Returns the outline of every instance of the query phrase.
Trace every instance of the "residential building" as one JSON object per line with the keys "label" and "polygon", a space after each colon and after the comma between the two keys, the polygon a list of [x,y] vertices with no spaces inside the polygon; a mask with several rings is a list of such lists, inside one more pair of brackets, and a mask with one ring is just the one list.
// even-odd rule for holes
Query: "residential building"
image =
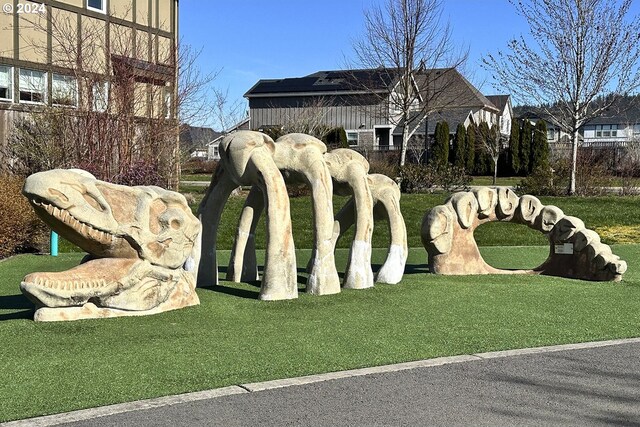
{"label": "residential building", "polygon": [[[579,131],[579,148],[587,148],[597,150],[608,150],[613,154],[612,159],[618,159],[630,147],[640,146],[640,106],[637,98],[631,97],[623,99],[602,114],[588,121]],[[548,121],[547,122],[547,139],[552,152],[558,155],[565,155],[571,150],[572,142],[572,136]],[[540,120],[541,113],[535,108],[529,107],[516,107],[516,116],[529,120],[534,123]]]}
{"label": "residential building", "polygon": [[485,97],[499,110],[497,119],[499,128],[502,135],[510,135],[511,130],[511,126],[513,119],[513,109],[510,95],[489,95]]}
{"label": "residential building", "polygon": [[[245,95],[249,102],[251,129],[262,130],[272,127],[285,127],[292,123],[314,123],[329,127],[343,127],[346,132],[350,147],[366,150],[392,150],[400,147],[402,139],[402,128],[400,124],[400,112],[393,107],[393,100],[398,94],[398,82],[393,69],[377,69],[320,71],[303,77],[259,80]],[[505,105],[499,108],[486,98],[458,71],[450,68],[425,70],[415,73],[413,82],[420,95],[414,106],[411,123],[411,131],[416,139],[424,139],[425,133],[432,135],[438,121],[447,120],[453,133],[458,123],[471,124],[486,121],[492,125],[497,124],[502,113],[510,110],[510,101],[506,100]],[[430,112],[428,116],[421,115],[425,104]],[[510,117],[504,120],[505,125],[510,126]]]}
{"label": "residential building", "polygon": [[180,128],[180,145],[183,156],[188,155],[190,158],[207,159],[207,146],[210,141],[219,137],[221,134],[208,127],[198,127],[187,125],[182,125]]}
{"label": "residential building", "polygon": [[178,39],[178,0],[48,0],[41,3],[27,1],[7,0],[14,13],[0,13],[0,145],[5,144],[14,121],[22,115],[50,107],[118,113],[125,103],[120,103],[117,108],[112,105],[117,86],[123,75],[131,76],[131,85],[121,91],[121,97],[134,112],[137,118],[175,118],[176,81],[176,46]]}
{"label": "residential building", "polygon": [[217,135],[217,137],[209,141],[206,146],[204,152],[204,158],[209,161],[213,160],[215,161],[220,160],[220,155],[219,146],[222,138],[228,134],[237,130],[250,130],[250,117],[247,117],[241,121],[230,128]]}

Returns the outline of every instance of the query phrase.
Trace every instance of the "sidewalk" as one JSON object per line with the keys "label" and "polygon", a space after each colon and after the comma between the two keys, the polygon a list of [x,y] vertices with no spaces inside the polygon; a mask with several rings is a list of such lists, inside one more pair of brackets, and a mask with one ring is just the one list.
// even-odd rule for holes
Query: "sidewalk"
{"label": "sidewalk", "polygon": [[111,426],[136,425],[209,426],[358,425],[637,425],[640,420],[640,338],[556,346],[457,356],[252,384],[244,384],[207,391],[122,404],[1,424],[5,427],[40,426]]}

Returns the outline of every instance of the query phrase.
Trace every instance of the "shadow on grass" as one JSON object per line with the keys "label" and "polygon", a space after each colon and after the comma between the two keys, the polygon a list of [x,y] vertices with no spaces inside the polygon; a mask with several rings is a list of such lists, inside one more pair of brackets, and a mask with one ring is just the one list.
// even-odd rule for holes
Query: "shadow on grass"
{"label": "shadow on grass", "polygon": [[[244,298],[257,300],[259,295],[259,291],[254,291],[227,286],[215,285],[216,286],[202,287],[201,289],[229,295]],[[259,288],[259,281],[258,286]]]}
{"label": "shadow on grass", "polygon": [[20,319],[28,319],[33,318],[33,312],[34,306],[22,293],[17,295],[10,295],[0,296],[0,310],[23,310],[5,314],[0,314],[0,321]]}
{"label": "shadow on grass", "polygon": [[404,274],[426,274],[430,272],[427,264],[406,264]]}

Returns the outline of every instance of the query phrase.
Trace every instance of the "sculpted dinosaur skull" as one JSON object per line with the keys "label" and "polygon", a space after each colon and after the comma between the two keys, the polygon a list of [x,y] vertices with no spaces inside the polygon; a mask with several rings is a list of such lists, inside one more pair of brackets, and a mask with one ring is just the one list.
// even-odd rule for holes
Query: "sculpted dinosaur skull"
{"label": "sculpted dinosaur skull", "polygon": [[[152,186],[128,187],[100,181],[87,172],[78,170],[52,170],[31,175],[25,182],[23,193],[30,201],[37,215],[55,231],[90,254],[90,258],[97,258],[64,273],[36,273],[26,276],[21,286],[24,293],[40,307],[71,307],[91,303],[103,309],[145,311],[151,310],[163,304],[178,288],[191,294],[189,305],[198,303],[194,288],[194,270],[199,254],[200,223],[191,212],[184,197],[178,193]],[[112,311],[99,316],[119,315]]]}

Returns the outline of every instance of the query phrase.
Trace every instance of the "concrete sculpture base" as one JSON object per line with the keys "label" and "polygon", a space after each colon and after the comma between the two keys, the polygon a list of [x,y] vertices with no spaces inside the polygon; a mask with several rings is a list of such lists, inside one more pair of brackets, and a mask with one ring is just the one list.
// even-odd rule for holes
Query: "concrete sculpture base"
{"label": "concrete sculpture base", "polygon": [[[599,236],[593,231],[585,228],[583,221],[575,217],[567,216],[556,206],[544,206],[535,196],[525,195],[519,198],[511,189],[486,187],[470,192],[460,192],[453,195],[443,204],[432,208],[423,218],[421,234],[422,241],[428,253],[430,272],[449,275],[484,274],[515,274],[519,273],[538,274],[597,281],[619,281],[627,268],[627,263],[612,253],[609,246],[600,242]],[[489,266],[482,258],[473,235],[475,229],[480,225],[491,221],[508,221],[526,225],[547,235],[550,243],[550,255],[543,264],[532,270],[502,270]]]}
{"label": "concrete sculpture base", "polygon": [[25,182],[23,193],[30,201],[36,213],[54,230],[89,253],[82,264],[64,272],[28,274],[21,283],[21,290],[36,306],[35,320],[52,321],[153,314],[199,304],[199,300],[195,290],[195,274],[200,252],[200,224],[191,211],[183,195],[156,187],[127,187],[97,180],[87,172],[79,170],[52,170],[31,175]]}

